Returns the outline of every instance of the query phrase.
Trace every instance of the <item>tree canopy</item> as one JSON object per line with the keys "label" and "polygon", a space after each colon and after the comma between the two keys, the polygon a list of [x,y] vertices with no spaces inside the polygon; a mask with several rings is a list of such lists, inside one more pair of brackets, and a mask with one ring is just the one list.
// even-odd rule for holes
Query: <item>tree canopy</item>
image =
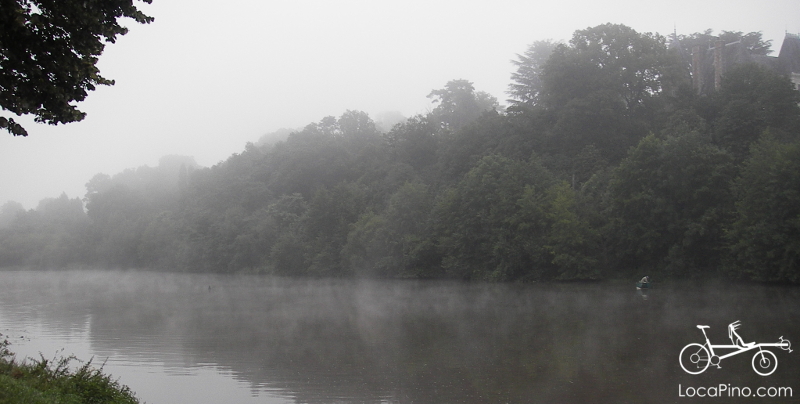
{"label": "tree canopy", "polygon": [[[0,10],[0,107],[18,116],[33,114],[36,122],[51,124],[68,123],[82,120],[86,114],[78,109],[75,103],[82,101],[99,85],[113,85],[115,81],[102,77],[96,65],[106,43],[114,43],[119,35],[125,35],[128,30],[119,24],[118,19],[124,17],[130,18],[139,23],[149,23],[154,20],[137,9],[133,0],[101,0],[83,1],[69,0],[53,1],[31,0],[2,0]],[[5,129],[14,136],[27,136],[27,131],[11,117],[0,117],[0,129]],[[153,0],[140,0],[148,4]]]}
{"label": "tree canopy", "polygon": [[531,43],[523,54],[518,54],[516,59],[511,62],[518,68],[511,76],[512,83],[509,86],[508,94],[513,98],[508,100],[512,105],[519,108],[528,105],[537,105],[540,101],[540,94],[542,91],[542,72],[545,64],[558,44],[550,40],[544,40]]}
{"label": "tree canopy", "polygon": [[433,278],[500,281],[585,280],[653,275],[661,278],[719,276],[777,282],[800,283],[800,167],[800,111],[797,94],[787,77],[750,63],[727,70],[718,92],[700,95],[678,73],[682,62],[658,34],[640,34],[626,26],[607,24],[576,32],[571,42],[520,57],[516,105],[508,111],[497,110],[496,100],[464,80],[452,80],[429,94],[438,105],[427,114],[414,116],[382,133],[366,112],[354,111],[326,117],[275,141],[246,144],[243,151],[212,167],[198,167],[191,158],[172,156],[162,159],[157,167],[141,167],[113,175],[99,174],[88,181],[84,201],[63,196],[45,199],[36,209],[25,211],[19,204],[7,203],[0,210],[0,266],[23,265],[53,267],[69,265],[162,268],[187,271],[256,272],[295,276]]}
{"label": "tree canopy", "polygon": [[440,122],[443,128],[455,131],[474,120],[483,112],[494,109],[498,107],[498,103],[496,98],[485,92],[479,91],[476,92],[472,83],[467,80],[459,79],[448,82],[443,89],[433,90],[428,96],[433,102],[438,104],[431,114],[434,119]]}

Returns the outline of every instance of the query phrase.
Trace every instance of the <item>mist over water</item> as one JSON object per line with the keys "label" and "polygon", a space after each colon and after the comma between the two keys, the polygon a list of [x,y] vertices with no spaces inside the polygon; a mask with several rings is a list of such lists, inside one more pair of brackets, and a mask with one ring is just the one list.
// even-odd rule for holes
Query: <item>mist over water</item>
{"label": "mist over water", "polygon": [[[757,376],[751,367],[752,351],[723,360],[721,370],[712,367],[699,376],[687,375],[678,364],[678,352],[689,342],[704,342],[696,324],[709,325],[708,334],[714,344],[728,344],[726,325],[736,320],[743,322],[739,332],[747,341],[776,342],[781,335],[796,343],[800,335],[798,289],[755,285],[665,284],[647,293],[637,292],[631,283],[553,284],[486,284],[447,282],[290,279],[269,277],[102,271],[0,272],[0,331],[12,341],[12,350],[20,355],[52,357],[58,350],[100,363],[148,403],[244,403],[248,402],[301,403],[486,403],[643,402],[662,403],[704,401],[678,396],[678,386],[787,386],[800,394],[798,354],[772,348],[780,365],[770,377]],[[729,398],[718,398],[718,402],[736,402]],[[771,401],[749,398],[742,402]]]}

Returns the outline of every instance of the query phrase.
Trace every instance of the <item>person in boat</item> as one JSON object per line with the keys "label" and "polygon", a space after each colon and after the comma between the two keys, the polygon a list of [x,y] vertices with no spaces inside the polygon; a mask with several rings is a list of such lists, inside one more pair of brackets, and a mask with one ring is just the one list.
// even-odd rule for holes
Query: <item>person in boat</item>
{"label": "person in boat", "polygon": [[742,348],[748,348],[754,345],[754,343],[745,343],[741,336],[735,331],[741,326],[740,320],[738,320],[728,325],[728,330],[729,338],[733,344]]}
{"label": "person in boat", "polygon": [[649,283],[649,276],[644,276],[640,281],[641,284],[644,285]]}

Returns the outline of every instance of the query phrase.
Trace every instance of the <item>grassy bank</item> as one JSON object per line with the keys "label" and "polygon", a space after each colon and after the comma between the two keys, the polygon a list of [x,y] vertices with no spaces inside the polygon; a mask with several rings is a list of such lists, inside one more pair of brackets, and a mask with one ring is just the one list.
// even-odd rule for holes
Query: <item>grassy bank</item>
{"label": "grassy bank", "polygon": [[54,404],[133,404],[139,402],[132,391],[102,371],[102,365],[98,368],[93,366],[91,360],[78,366],[72,366],[77,360],[74,356],[51,361],[47,359],[18,361],[8,347],[8,340],[3,340],[0,344],[0,404]]}

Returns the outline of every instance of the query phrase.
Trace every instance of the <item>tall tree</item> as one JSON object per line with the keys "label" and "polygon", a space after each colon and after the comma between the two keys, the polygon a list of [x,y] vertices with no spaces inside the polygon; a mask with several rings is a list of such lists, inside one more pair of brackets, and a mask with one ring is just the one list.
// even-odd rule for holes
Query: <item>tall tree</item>
{"label": "tall tree", "polygon": [[650,116],[657,107],[656,101],[663,92],[665,84],[673,80],[668,73],[673,70],[666,68],[672,61],[666,46],[665,38],[657,34],[639,33],[625,25],[605,24],[575,32],[568,45],[560,45],[555,49],[542,69],[542,90],[540,94],[541,104],[554,115],[553,147],[573,155],[588,145],[596,145],[612,160],[622,158],[626,149],[646,134],[651,121]]}
{"label": "tall tree", "polygon": [[485,111],[489,111],[498,107],[497,99],[489,94],[481,91],[476,92],[472,82],[462,79],[448,81],[443,89],[434,90],[427,96],[439,105],[431,113],[434,119],[441,123],[442,128],[455,131],[476,119]]}
{"label": "tall tree", "polygon": [[[564,46],[554,53],[544,68],[545,81],[544,90],[554,107],[562,105],[570,99],[603,89],[612,91],[625,105],[629,110],[639,107],[649,98],[661,93],[664,77],[663,67],[667,59],[666,39],[658,34],[640,33],[627,26],[614,24],[605,24],[575,32],[568,47]],[[566,62],[576,63],[584,73],[590,73],[591,77],[580,77],[563,70]],[[568,81],[577,79],[584,81],[571,85]],[[564,87],[570,91],[564,94]]]}
{"label": "tall tree", "polygon": [[[102,77],[96,65],[106,43],[114,43],[118,35],[127,34],[127,28],[120,26],[117,20],[122,17],[132,18],[139,23],[149,23],[154,20],[137,9],[132,0],[94,0],[90,1],[70,0],[49,1],[39,0],[2,0],[0,8],[0,107],[18,116],[33,114],[37,122],[53,124],[81,121],[86,116],[72,103],[83,101],[89,91],[93,91],[97,85],[113,85],[114,81]],[[14,136],[27,136],[27,131],[12,118],[0,117],[0,129],[5,129]],[[153,0],[140,0],[148,4]]]}
{"label": "tall tree", "polygon": [[525,106],[535,105],[539,103],[540,94],[542,91],[542,73],[544,65],[558,44],[558,43],[551,40],[543,40],[532,43],[523,54],[518,54],[516,59],[511,62],[518,68],[511,76],[512,83],[509,86],[508,94],[512,97],[507,101],[513,106],[519,108]]}
{"label": "tall tree", "polygon": [[17,216],[25,212],[24,208],[19,202],[13,201],[8,201],[1,206],[0,207],[0,228],[4,228],[7,227],[13,223]]}

